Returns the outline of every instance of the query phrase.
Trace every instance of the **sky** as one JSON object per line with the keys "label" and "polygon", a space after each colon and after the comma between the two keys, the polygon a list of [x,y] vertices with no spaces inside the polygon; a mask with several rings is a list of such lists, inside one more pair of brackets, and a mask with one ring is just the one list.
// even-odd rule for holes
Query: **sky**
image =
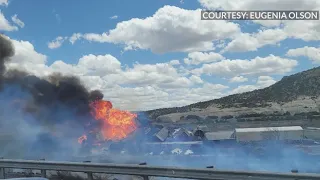
{"label": "sky", "polygon": [[22,69],[38,76],[45,77],[52,73],[57,72],[67,75],[78,76],[86,87],[91,90],[100,89],[104,94],[104,99],[111,101],[115,107],[125,110],[146,110],[158,108],[182,106],[201,101],[214,99],[232,94],[245,92],[270,86],[285,76],[319,66],[320,62],[320,21],[278,21],[274,20],[262,21],[232,21],[216,20],[202,21],[200,15],[201,9],[212,10],[216,9],[233,10],[320,10],[320,0],[314,0],[166,0],[67,0],[44,1],[40,0],[0,0],[0,32],[4,34],[11,39],[15,47],[15,54],[6,65],[8,69]]}

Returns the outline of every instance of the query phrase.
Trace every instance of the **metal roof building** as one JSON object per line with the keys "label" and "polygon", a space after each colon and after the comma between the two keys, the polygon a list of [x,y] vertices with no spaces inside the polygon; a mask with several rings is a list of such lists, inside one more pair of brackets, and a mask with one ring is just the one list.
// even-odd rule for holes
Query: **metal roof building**
{"label": "metal roof building", "polygon": [[192,132],[187,130],[184,128],[177,128],[179,129],[175,129],[172,133],[171,136],[174,138],[178,138],[176,137],[180,136],[184,134],[188,136],[193,136],[193,133]]}
{"label": "metal roof building", "polygon": [[310,127],[308,127],[304,129],[304,136],[306,139],[319,140],[320,140],[320,128]]}
{"label": "metal roof building", "polygon": [[270,127],[250,128],[236,128],[235,131],[236,140],[239,142],[240,141],[251,141],[272,140],[301,140],[303,137],[303,128],[300,126],[289,126],[285,127]]}
{"label": "metal roof building", "polygon": [[169,130],[168,129],[164,127],[165,128],[163,128],[157,133],[155,135],[159,140],[164,141],[166,140],[169,135]]}
{"label": "metal roof building", "polygon": [[199,139],[199,140],[205,138],[205,133],[208,132],[209,132],[209,128],[205,125],[198,125],[193,131],[193,135]]}
{"label": "metal roof building", "polygon": [[209,132],[205,133],[205,136],[207,140],[212,141],[228,140],[235,139],[235,132],[233,131],[219,131],[215,132]]}
{"label": "metal roof building", "polygon": [[208,132],[209,130],[208,126],[206,125],[198,125],[194,130],[194,132],[198,130],[200,130],[204,132]]}

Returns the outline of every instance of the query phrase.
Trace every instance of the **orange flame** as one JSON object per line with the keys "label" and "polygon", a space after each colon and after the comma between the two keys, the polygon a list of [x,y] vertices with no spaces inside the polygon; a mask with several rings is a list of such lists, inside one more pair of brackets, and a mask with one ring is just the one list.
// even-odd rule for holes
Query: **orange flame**
{"label": "orange flame", "polygon": [[136,130],[136,124],[134,120],[137,117],[136,114],[131,113],[126,111],[123,111],[115,109],[110,109],[107,118],[103,119],[104,123],[103,127],[102,134],[105,140],[120,140],[125,138],[130,134]]}
{"label": "orange flame", "polygon": [[93,116],[94,116],[96,120],[105,120],[103,119],[107,118],[109,110],[113,107],[111,102],[109,101],[98,100],[93,102],[90,105],[90,106],[92,110],[91,112]]}
{"label": "orange flame", "polygon": [[116,109],[112,108],[112,103],[108,101],[100,100],[98,100],[93,102],[90,104],[91,110],[92,108],[91,113],[96,120],[102,121],[102,125],[100,130],[103,140],[111,140],[115,141],[120,140],[126,138],[126,137],[137,129],[137,125],[136,124],[135,119],[137,116],[136,114],[128,112],[129,111],[123,111]]}

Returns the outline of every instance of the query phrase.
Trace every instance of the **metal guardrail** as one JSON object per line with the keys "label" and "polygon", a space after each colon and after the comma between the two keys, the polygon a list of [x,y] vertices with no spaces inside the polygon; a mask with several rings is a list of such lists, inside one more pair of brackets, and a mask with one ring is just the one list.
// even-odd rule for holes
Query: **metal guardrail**
{"label": "metal guardrail", "polygon": [[224,171],[212,169],[213,167],[206,167],[211,169],[193,169],[189,168],[167,167],[147,166],[145,162],[139,165],[131,165],[109,164],[81,162],[62,162],[25,160],[18,160],[0,159],[0,178],[5,179],[5,168],[30,169],[41,170],[42,177],[46,177],[46,170],[66,171],[75,172],[84,172],[88,174],[88,179],[91,180],[93,179],[92,173],[120,174],[123,175],[135,175],[144,177],[144,179],[148,179],[150,176],[192,179],[213,180],[320,180],[320,174],[309,174],[287,173],[278,173],[256,172],[234,171]]}

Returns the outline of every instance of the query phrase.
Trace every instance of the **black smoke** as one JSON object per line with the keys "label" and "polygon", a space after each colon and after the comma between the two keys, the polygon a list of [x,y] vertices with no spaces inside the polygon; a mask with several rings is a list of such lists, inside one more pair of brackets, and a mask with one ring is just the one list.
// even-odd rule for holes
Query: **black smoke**
{"label": "black smoke", "polygon": [[10,40],[1,35],[0,36],[0,89],[3,82],[3,76],[5,69],[5,62],[9,60],[7,59],[12,56],[14,53],[14,49],[12,44]]}
{"label": "black smoke", "polygon": [[55,73],[47,77],[37,77],[21,70],[6,70],[6,63],[10,62],[10,59],[15,53],[14,47],[10,39],[0,34],[0,130],[0,145],[3,149],[0,155],[5,156],[24,158],[26,157],[37,156],[42,153],[41,156],[58,157],[52,154],[64,154],[60,151],[71,152],[74,146],[70,142],[77,142],[77,138],[89,128],[88,125],[92,124],[93,119],[90,113],[90,102],[103,98],[103,94],[97,90],[89,92],[77,77],[71,76],[65,76],[59,73]]}

